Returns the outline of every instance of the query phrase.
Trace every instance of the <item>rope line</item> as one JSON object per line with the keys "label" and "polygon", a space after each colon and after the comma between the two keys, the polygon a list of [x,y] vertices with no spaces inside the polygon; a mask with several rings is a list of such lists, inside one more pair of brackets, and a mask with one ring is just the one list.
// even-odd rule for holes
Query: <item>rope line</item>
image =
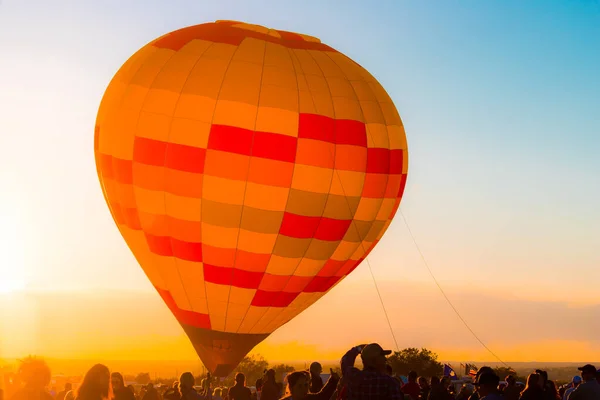
{"label": "rope line", "polygon": [[483,347],[494,357],[501,363],[506,367],[510,367],[506,363],[489,348],[477,335],[471,328],[448,297],[436,278],[431,269],[420,247],[417,242],[404,214],[400,208],[399,212],[402,218],[412,240],[421,258],[429,273],[433,279],[436,285],[452,309],[468,330]]}

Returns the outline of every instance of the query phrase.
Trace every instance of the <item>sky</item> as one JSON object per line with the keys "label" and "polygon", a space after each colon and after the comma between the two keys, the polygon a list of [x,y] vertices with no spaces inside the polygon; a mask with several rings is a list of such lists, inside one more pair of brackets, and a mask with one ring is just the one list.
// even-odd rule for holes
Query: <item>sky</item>
{"label": "sky", "polygon": [[[470,325],[499,356],[517,361],[546,358],[550,347],[558,360],[579,360],[592,351],[600,302],[597,283],[600,276],[600,157],[600,80],[599,76],[600,2],[591,0],[553,1],[362,1],[346,0],[264,1],[107,0],[100,2],[25,0],[1,0],[0,5],[0,307],[0,357],[32,352],[60,357],[88,356],[115,357],[144,337],[145,351],[160,357],[170,357],[163,344],[175,339],[182,358],[193,358],[192,351],[125,244],[109,214],[97,180],[93,154],[94,123],[101,98],[114,73],[138,49],[156,37],[185,26],[222,19],[239,20],[314,36],[360,63],[380,81],[395,102],[406,129],[410,159],[407,188],[400,207],[431,270]],[[490,359],[440,295],[399,214],[369,259],[401,348],[410,345],[431,347],[449,359]],[[259,350],[274,357],[290,358],[313,345],[322,354],[371,337],[388,346],[394,345],[366,262],[303,314],[270,337]],[[125,318],[135,339],[104,343],[85,313],[89,306],[106,329]],[[63,337],[79,337],[96,331],[97,341],[49,339],[48,333],[73,320],[78,322]],[[102,306],[110,296],[124,296],[133,302],[116,313]],[[314,321],[332,313],[338,317],[315,332]],[[147,315],[165,324],[136,323],[139,315]],[[53,314],[43,304],[57,304],[69,311]],[[364,301],[349,309],[347,303],[357,292]],[[65,300],[85,295],[87,300],[79,302]],[[535,323],[543,314],[547,325]]]}

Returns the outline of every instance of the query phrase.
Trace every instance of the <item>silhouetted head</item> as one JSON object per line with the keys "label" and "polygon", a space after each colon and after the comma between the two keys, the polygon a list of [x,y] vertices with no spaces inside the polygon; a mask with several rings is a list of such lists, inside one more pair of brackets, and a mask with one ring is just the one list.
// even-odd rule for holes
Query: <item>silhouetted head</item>
{"label": "silhouetted head", "polygon": [[429,384],[426,378],[422,376],[418,378],[418,382],[419,386],[423,389],[425,389],[429,387]]}
{"label": "silhouetted head", "polygon": [[111,375],[111,383],[113,390],[119,390],[123,388],[124,388],[124,379],[121,373],[117,372],[113,372]]}
{"label": "silhouetted head", "polygon": [[110,373],[108,368],[101,364],[96,364],[87,372],[79,389],[77,395],[77,399],[82,400],[99,400],[108,398],[110,390]]}
{"label": "silhouetted head", "polygon": [[309,381],[310,377],[308,373],[303,371],[296,371],[287,375],[288,389],[294,400],[303,400],[307,396],[309,389]]}
{"label": "silhouetted head", "polygon": [[192,373],[190,372],[184,372],[180,377],[179,383],[179,387],[183,389],[191,389],[194,387],[195,383],[195,379]]}
{"label": "silhouetted head", "polygon": [[536,387],[540,387],[541,385],[542,380],[540,375],[536,373],[531,373],[528,377],[526,385],[526,390],[528,389],[532,389]]}
{"label": "silhouetted head", "polygon": [[417,380],[418,375],[416,371],[410,371],[408,375],[408,378],[409,382],[416,382]]}
{"label": "silhouetted head", "polygon": [[309,370],[312,376],[313,375],[320,375],[322,372],[322,365],[318,362],[314,362],[312,363],[311,364]]}
{"label": "silhouetted head", "polygon": [[365,368],[372,368],[380,372],[384,373],[387,363],[387,359],[386,357],[392,353],[390,350],[384,350],[380,345],[376,343],[372,343],[367,345],[362,349],[361,356],[363,364]]}
{"label": "silhouetted head", "polygon": [[245,385],[246,378],[244,374],[240,372],[235,375],[235,380],[238,385]]}
{"label": "silhouetted head", "polygon": [[485,372],[480,374],[476,382],[477,387],[481,397],[484,397],[491,393],[496,392],[500,381],[500,378],[493,372]]}
{"label": "silhouetted head", "polygon": [[20,380],[25,383],[26,386],[39,390],[44,388],[51,382],[51,370],[43,359],[32,357],[27,357],[21,361],[17,374]]}

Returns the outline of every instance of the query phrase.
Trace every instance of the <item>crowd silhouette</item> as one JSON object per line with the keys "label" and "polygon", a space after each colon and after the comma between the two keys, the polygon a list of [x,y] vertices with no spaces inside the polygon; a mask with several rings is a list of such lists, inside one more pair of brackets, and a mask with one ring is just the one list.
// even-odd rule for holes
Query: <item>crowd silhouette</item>
{"label": "crowd silhouette", "polygon": [[[513,375],[507,376],[503,382],[491,367],[481,367],[470,382],[457,381],[455,376],[419,376],[418,371],[410,371],[405,381],[395,374],[387,358],[391,353],[375,343],[353,347],[340,359],[341,375],[330,369],[329,379],[324,383],[321,376],[323,369],[321,363],[313,362],[308,369],[288,373],[283,382],[278,382],[275,370],[269,368],[250,390],[245,375],[239,371],[235,376],[235,383],[230,387],[220,386],[218,381],[208,374],[199,383],[191,372],[184,372],[177,381],[168,386],[149,383],[138,389],[131,385],[126,385],[123,375],[99,363],[89,369],[76,389],[71,381],[57,394],[55,389],[47,390],[51,380],[51,370],[42,359],[30,358],[22,361],[18,371],[21,384],[10,393],[4,393],[0,389],[0,400],[280,400],[469,400],[600,400],[600,370],[589,364],[579,368],[581,374],[573,377],[572,382],[559,387],[549,378],[546,371],[536,370],[530,374],[524,387],[518,383]],[[354,363],[360,355],[363,368],[357,368]]]}

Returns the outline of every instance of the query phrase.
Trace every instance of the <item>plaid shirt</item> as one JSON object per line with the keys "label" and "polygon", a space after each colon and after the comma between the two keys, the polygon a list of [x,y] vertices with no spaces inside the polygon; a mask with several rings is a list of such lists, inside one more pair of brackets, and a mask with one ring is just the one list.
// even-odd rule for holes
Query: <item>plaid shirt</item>
{"label": "plaid shirt", "polygon": [[360,370],[354,367],[355,360],[359,353],[358,349],[353,348],[344,355],[341,362],[342,371],[347,389],[346,395],[347,400],[403,400],[403,395],[400,388],[400,383],[394,378],[371,369]]}

